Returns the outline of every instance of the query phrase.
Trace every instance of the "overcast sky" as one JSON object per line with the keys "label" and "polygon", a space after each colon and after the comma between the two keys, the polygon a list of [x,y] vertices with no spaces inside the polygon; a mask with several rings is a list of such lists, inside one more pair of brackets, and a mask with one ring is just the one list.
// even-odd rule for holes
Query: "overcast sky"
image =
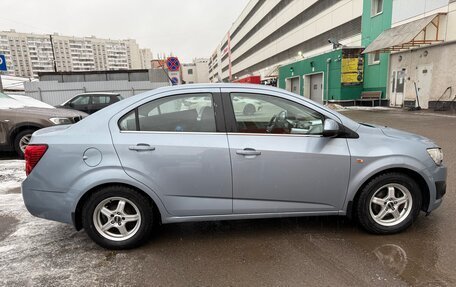
{"label": "overcast sky", "polygon": [[188,61],[195,57],[209,57],[219,42],[247,4],[249,0],[131,0],[127,1],[115,0],[11,0],[2,2],[2,14],[0,18],[0,30],[14,29],[18,32],[51,33],[57,32],[63,35],[78,36],[94,36],[102,38],[121,39],[131,38],[136,39],[141,48],[150,48],[154,54],[166,52],[172,52],[183,60]]}

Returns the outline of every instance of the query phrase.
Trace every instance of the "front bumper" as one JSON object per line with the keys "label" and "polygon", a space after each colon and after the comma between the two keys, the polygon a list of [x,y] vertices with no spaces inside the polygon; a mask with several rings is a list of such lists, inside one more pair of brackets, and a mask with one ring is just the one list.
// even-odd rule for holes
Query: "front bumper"
{"label": "front bumper", "polygon": [[446,192],[447,168],[444,166],[436,166],[431,169],[427,170],[428,175],[431,182],[429,185],[429,204],[426,212],[430,212],[436,209],[442,204],[443,198]]}

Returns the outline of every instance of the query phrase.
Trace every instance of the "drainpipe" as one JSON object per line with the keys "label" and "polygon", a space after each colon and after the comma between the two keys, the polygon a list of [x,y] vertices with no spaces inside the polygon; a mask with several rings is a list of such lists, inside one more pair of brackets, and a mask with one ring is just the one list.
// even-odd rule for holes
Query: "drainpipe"
{"label": "drainpipe", "polygon": [[330,103],[329,102],[329,71],[331,60],[332,62],[331,58],[329,58],[325,61],[327,62],[326,77],[326,104]]}

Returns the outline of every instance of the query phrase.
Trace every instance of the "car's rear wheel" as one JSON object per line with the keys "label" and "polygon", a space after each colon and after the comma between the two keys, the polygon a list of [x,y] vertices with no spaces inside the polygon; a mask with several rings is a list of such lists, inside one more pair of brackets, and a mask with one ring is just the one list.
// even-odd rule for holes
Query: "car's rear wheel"
{"label": "car's rear wheel", "polygon": [[14,139],[13,145],[16,152],[20,158],[24,158],[25,150],[29,143],[31,139],[32,135],[36,130],[32,129],[29,129],[22,131],[17,134]]}
{"label": "car's rear wheel", "polygon": [[136,247],[143,243],[149,236],[152,230],[154,220],[153,207],[145,196],[133,189],[125,186],[110,186],[102,189],[91,195],[85,203],[82,210],[82,219],[83,227],[91,238],[98,244],[103,247],[110,249],[127,249]]}
{"label": "car's rear wheel", "polygon": [[378,234],[390,234],[400,232],[408,228],[413,222],[419,214],[421,207],[422,197],[420,188],[414,180],[405,174],[397,173],[387,173],[378,176],[371,180],[362,190],[357,203],[357,210],[358,220],[362,227],[370,232]]}
{"label": "car's rear wheel", "polygon": [[250,103],[246,105],[245,106],[243,110],[243,113],[244,115],[249,116],[253,115],[256,111],[256,109],[254,105]]}

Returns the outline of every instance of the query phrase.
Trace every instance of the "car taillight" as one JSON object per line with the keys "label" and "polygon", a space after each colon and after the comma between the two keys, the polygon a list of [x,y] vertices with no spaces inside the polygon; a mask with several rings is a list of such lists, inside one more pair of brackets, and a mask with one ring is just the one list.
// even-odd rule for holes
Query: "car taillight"
{"label": "car taillight", "polygon": [[26,147],[24,155],[26,164],[26,175],[28,176],[47,150],[48,146],[44,144],[31,144]]}

